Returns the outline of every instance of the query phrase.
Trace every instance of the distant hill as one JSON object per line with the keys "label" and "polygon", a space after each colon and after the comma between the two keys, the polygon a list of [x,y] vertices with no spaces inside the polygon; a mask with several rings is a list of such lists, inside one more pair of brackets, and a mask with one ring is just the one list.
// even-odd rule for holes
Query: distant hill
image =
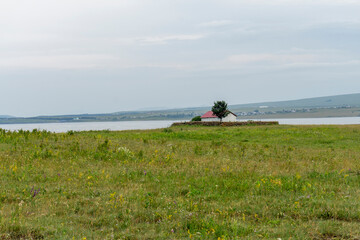
{"label": "distant hill", "polygon": [[[229,109],[234,113],[237,114],[239,119],[255,119],[278,118],[306,118],[329,117],[360,117],[360,93],[358,94],[352,94],[311,98],[286,101],[253,103],[245,104],[229,105]],[[0,124],[25,123],[40,123],[63,122],[83,122],[118,121],[133,121],[156,120],[188,120],[195,116],[201,115],[210,110],[211,106],[206,107],[198,107],[175,109],[145,111],[128,111],[100,114],[84,114],[72,115],[50,116],[41,116],[24,118],[20,118],[8,116],[0,116]]]}
{"label": "distant hill", "polygon": [[268,107],[285,108],[289,108],[289,107],[293,108],[314,107],[325,107],[344,106],[346,105],[354,107],[360,107],[360,92],[355,94],[351,94],[331,96],[322,97],[310,98],[295,100],[286,101],[270,102],[253,103],[249,104],[243,104],[233,105],[230,107],[239,108],[244,108],[255,107],[255,108],[267,106]]}
{"label": "distant hill", "polygon": [[0,115],[0,119],[14,118],[14,116],[6,115]]}

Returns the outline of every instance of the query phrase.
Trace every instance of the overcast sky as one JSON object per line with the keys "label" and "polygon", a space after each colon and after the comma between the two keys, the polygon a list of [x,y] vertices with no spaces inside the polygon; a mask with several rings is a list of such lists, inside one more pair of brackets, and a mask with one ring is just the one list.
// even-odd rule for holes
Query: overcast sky
{"label": "overcast sky", "polygon": [[0,115],[29,116],[55,114],[101,113],[152,108],[174,108],[212,105],[214,100],[225,100],[230,104],[283,100],[360,92],[360,1],[354,0],[159,0],[0,0]]}

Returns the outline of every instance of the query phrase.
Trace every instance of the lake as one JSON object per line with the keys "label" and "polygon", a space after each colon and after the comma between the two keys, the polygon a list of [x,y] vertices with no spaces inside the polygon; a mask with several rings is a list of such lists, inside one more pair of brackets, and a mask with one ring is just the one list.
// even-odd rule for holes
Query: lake
{"label": "lake", "polygon": [[[150,129],[164,128],[169,127],[172,123],[180,121],[121,121],[119,122],[82,122],[60,123],[49,123],[27,124],[0,124],[0,128],[9,130],[13,131],[22,129],[23,130],[32,130],[34,129],[45,130],[53,132],[66,132],[71,130],[76,131],[104,130],[110,130],[114,131],[123,130]],[[341,118],[308,118],[286,119],[260,119],[254,120],[271,121],[277,121],[281,124],[308,125],[341,124],[339,125],[356,124],[360,124],[360,117],[345,117]],[[240,121],[246,121],[245,119]]]}
{"label": "lake", "polygon": [[300,125],[343,125],[360,124],[360,117],[335,117],[331,118],[303,118],[275,119],[258,119],[253,121],[257,121],[260,120],[263,121],[278,121],[280,125],[281,124]]}

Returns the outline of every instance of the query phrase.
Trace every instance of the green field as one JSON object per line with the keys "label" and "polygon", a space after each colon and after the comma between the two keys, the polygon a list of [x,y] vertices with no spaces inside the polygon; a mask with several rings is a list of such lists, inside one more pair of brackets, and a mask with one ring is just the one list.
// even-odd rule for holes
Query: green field
{"label": "green field", "polygon": [[10,132],[0,129],[0,239],[201,239],[360,239],[360,126],[279,126],[216,127],[200,127],[188,126],[154,130],[112,132],[108,131],[72,132],[57,134],[42,131],[24,132]]}

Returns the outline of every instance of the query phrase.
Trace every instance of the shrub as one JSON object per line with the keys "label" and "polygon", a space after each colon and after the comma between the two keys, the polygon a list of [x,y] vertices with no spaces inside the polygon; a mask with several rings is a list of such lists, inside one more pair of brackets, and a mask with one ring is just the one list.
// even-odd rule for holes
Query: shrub
{"label": "shrub", "polygon": [[196,116],[191,119],[192,122],[197,121],[201,121],[201,116]]}

